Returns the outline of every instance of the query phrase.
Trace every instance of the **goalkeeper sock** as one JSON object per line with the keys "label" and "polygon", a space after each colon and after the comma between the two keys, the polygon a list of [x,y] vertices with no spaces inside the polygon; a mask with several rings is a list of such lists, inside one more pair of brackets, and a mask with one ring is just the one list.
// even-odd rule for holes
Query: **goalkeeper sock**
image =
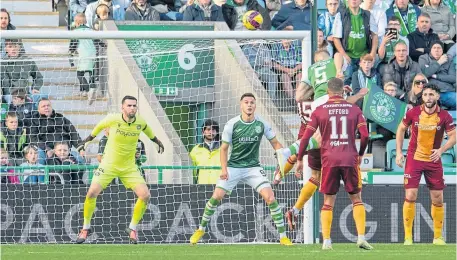
{"label": "goalkeeper sock", "polygon": [[86,197],[84,204],[84,209],[83,213],[84,217],[83,229],[90,229],[90,225],[93,213],[94,213],[96,206],[96,202],[97,198],[96,197],[94,198]]}
{"label": "goalkeeper sock", "polygon": [[431,211],[432,218],[433,220],[434,234],[434,238],[438,238],[442,237],[442,231],[444,216],[444,207],[441,205],[432,204]]}
{"label": "goalkeeper sock", "polygon": [[288,158],[285,165],[284,170],[285,171],[284,174],[285,175],[291,171],[295,164],[297,160],[296,159],[296,155],[293,155],[289,157]]}
{"label": "goalkeeper sock", "polygon": [[142,199],[138,199],[134,207],[132,219],[130,224],[129,227],[132,230],[136,230],[136,227],[139,222],[142,218],[147,208],[147,202],[143,201]]}
{"label": "goalkeeper sock", "polygon": [[281,209],[277,201],[278,200],[275,200],[269,205],[270,213],[280,235],[280,239],[281,238],[286,236],[285,232],[285,228],[283,216]]}
{"label": "goalkeeper sock", "polygon": [[330,239],[331,229],[332,222],[333,218],[333,207],[329,205],[324,204],[322,208],[321,209],[321,218],[322,232],[323,240]]}
{"label": "goalkeeper sock", "polygon": [[298,140],[293,143],[293,144],[288,147],[288,151],[290,151],[290,154],[288,154],[288,158],[289,157],[293,155],[296,155],[298,152],[300,144],[300,140]]}
{"label": "goalkeeper sock", "polygon": [[403,207],[403,217],[405,236],[405,240],[408,239],[412,240],[412,232],[413,224],[415,216],[415,201],[410,201],[406,199],[405,199]]}
{"label": "goalkeeper sock", "polygon": [[356,226],[356,228],[358,233],[359,239],[365,240],[364,235],[365,237],[366,217],[366,213],[364,205],[362,202],[355,202],[357,203],[353,203],[353,216]]}
{"label": "goalkeeper sock", "polygon": [[319,182],[312,177],[311,177],[307,183],[302,187],[300,194],[295,204],[294,208],[301,210],[306,202],[308,201],[315,192],[316,191],[318,186],[319,186]]}
{"label": "goalkeeper sock", "polygon": [[202,218],[199,228],[199,229],[204,231],[211,217],[214,213],[219,203],[219,201],[211,197],[209,201],[207,202]]}

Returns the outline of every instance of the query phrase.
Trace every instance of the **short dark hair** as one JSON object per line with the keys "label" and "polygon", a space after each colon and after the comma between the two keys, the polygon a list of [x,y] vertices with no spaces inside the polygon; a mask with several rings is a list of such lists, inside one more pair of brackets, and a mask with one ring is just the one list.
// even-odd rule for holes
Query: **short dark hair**
{"label": "short dark hair", "polygon": [[50,99],[46,97],[44,97],[40,98],[40,99],[37,104],[38,104],[38,107],[42,101],[49,101],[50,103]]}
{"label": "short dark hair", "polygon": [[255,94],[249,93],[245,93],[241,96],[240,101],[242,100],[246,97],[250,97],[254,98],[255,101],[256,99],[254,95]]}
{"label": "short dark hair", "polygon": [[391,16],[388,20],[388,22],[392,21],[396,21],[401,23],[400,17],[399,19],[397,16]]}
{"label": "short dark hair", "polygon": [[331,78],[328,82],[328,89],[332,92],[336,93],[339,92],[343,92],[344,84],[343,80],[342,80],[338,78]]}
{"label": "short dark hair", "polygon": [[125,95],[127,96],[124,96],[121,103],[124,104],[125,101],[128,100],[133,100],[138,101],[137,98],[129,95]]}
{"label": "short dark hair", "polygon": [[423,12],[418,16],[421,17],[425,17],[429,19],[431,19],[431,16],[427,13]]}
{"label": "short dark hair", "polygon": [[218,122],[215,121],[211,119],[206,119],[202,127],[202,133],[205,129],[205,128],[209,127],[216,130],[218,133],[219,131],[219,127]]}
{"label": "short dark hair", "polygon": [[5,39],[5,46],[11,44],[15,45],[19,45],[21,44],[21,40],[19,39]]}
{"label": "short dark hair", "polygon": [[428,84],[424,84],[426,85],[424,86],[422,91],[426,91],[424,90],[429,89],[436,91],[439,95],[440,91],[439,88],[436,84],[430,83],[426,83]]}
{"label": "short dark hair", "polygon": [[10,112],[12,111],[8,112],[7,111],[6,118],[12,117],[16,117],[17,119],[17,115],[16,112]]}

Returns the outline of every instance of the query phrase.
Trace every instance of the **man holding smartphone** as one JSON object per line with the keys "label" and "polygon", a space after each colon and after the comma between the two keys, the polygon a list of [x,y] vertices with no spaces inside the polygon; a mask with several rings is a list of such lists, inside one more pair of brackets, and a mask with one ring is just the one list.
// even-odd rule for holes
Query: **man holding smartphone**
{"label": "man holding smartphone", "polygon": [[389,18],[386,30],[386,33],[382,39],[380,45],[378,49],[378,55],[381,61],[379,68],[380,73],[383,73],[383,68],[394,55],[394,47],[397,43],[397,42],[401,41],[405,42],[409,50],[409,40],[405,37],[400,35],[401,23],[400,18],[393,16]]}

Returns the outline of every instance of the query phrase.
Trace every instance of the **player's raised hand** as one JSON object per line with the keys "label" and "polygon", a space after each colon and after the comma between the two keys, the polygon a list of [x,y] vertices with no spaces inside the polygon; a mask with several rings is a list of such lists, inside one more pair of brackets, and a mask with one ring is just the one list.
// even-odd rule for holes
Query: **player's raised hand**
{"label": "player's raised hand", "polygon": [[228,180],[228,174],[227,170],[222,170],[220,177],[221,180]]}
{"label": "player's raised hand", "polygon": [[430,159],[434,162],[436,162],[440,160],[442,153],[441,149],[432,149],[432,153],[430,157]]}
{"label": "player's raised hand", "polygon": [[396,163],[399,167],[403,168],[403,164],[405,160],[404,155],[401,153],[400,153],[396,155]]}

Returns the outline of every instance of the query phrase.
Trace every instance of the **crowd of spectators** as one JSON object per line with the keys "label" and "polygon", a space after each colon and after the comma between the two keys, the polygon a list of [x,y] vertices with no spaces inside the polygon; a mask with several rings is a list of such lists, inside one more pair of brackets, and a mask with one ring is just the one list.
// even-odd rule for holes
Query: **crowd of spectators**
{"label": "crowd of spectators", "polygon": [[[386,93],[399,99],[411,106],[420,105],[421,90],[426,82],[432,82],[440,88],[441,94],[440,104],[446,109],[456,110],[456,90],[455,1],[426,0],[419,6],[418,1],[398,0],[383,1],[377,0],[325,0],[326,10],[320,12],[317,21],[318,49],[327,51],[331,57],[341,55],[344,61],[343,70],[345,83],[352,86],[353,95],[370,84],[383,88]],[[84,164],[84,155],[71,151],[82,141],[71,121],[53,109],[51,101],[39,93],[43,83],[43,77],[33,59],[28,58],[21,40],[1,39],[1,93],[2,103],[8,103],[8,112],[1,125],[1,165],[51,165]],[[245,13],[252,10],[259,12],[264,20],[259,30],[312,30],[311,8],[314,1],[306,0],[149,0],[69,0],[71,29],[77,31],[100,30],[103,20],[162,21],[214,21],[225,22],[230,30],[247,30],[241,20]],[[293,107],[295,88],[302,79],[302,47],[299,41],[283,40],[279,42],[263,41],[240,43],[241,49],[271,98],[277,105],[280,100]],[[70,57],[77,56],[76,68],[81,94],[90,100],[94,98],[99,66],[94,58],[100,55],[103,42],[94,40],[82,39],[70,41],[69,51]],[[8,10],[0,9],[0,30],[14,30]],[[81,172],[64,173],[66,182],[81,183]],[[194,149],[212,151],[213,141],[207,139]],[[31,183],[42,182],[42,173],[38,172],[34,178],[31,174],[26,180]],[[202,135],[209,136],[205,131],[214,131],[214,127],[204,126]],[[1,180],[15,183],[19,179],[9,176]],[[144,154],[140,152],[137,159],[140,165]],[[362,100],[357,104],[362,107]]]}

